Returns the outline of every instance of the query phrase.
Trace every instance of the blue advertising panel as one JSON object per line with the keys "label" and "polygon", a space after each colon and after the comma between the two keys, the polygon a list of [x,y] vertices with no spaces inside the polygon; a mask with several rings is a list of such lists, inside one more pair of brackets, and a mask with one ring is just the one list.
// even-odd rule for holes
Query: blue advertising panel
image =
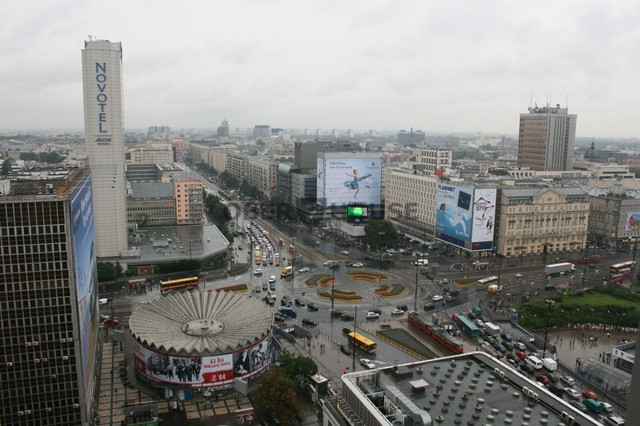
{"label": "blue advertising panel", "polygon": [[97,270],[95,252],[95,244],[91,173],[87,172],[74,189],[70,196],[71,206],[75,277],[77,292],[78,317],[80,334],[80,347],[82,354],[82,368],[86,386],[92,379],[93,374],[87,371],[87,366],[95,360],[96,344],[97,340],[96,336],[99,313],[97,299]]}
{"label": "blue advertising panel", "polygon": [[439,183],[436,195],[436,238],[446,241],[450,243],[464,248],[466,243],[471,242],[472,220],[472,206],[473,190],[469,188],[456,186],[451,184],[443,183]]}

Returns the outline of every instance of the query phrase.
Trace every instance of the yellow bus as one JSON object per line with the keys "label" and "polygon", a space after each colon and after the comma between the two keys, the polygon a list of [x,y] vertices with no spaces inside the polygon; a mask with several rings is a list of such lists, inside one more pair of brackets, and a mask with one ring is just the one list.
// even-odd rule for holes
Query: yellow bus
{"label": "yellow bus", "polygon": [[369,354],[375,353],[377,349],[377,345],[376,342],[366,337],[355,332],[348,333],[348,340],[350,344],[359,349]]}
{"label": "yellow bus", "polygon": [[167,292],[177,291],[192,287],[197,287],[199,284],[199,277],[189,277],[187,278],[177,279],[173,280],[161,281],[161,293],[164,294],[169,293]]}

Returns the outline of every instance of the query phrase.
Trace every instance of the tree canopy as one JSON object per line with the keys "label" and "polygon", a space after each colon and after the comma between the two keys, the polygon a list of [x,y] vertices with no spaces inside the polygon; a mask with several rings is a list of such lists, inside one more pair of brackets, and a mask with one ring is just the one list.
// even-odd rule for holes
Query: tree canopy
{"label": "tree canopy", "polygon": [[371,219],[365,226],[365,241],[372,249],[381,250],[392,248],[396,246],[398,239],[398,234],[391,222],[381,219]]}
{"label": "tree canopy", "polygon": [[273,365],[261,380],[261,387],[258,396],[258,400],[262,408],[271,416],[279,421],[283,425],[294,425],[295,417],[299,410],[294,382],[284,372],[282,368]]}
{"label": "tree canopy", "polygon": [[318,371],[318,366],[312,358],[302,355],[297,356],[289,352],[285,349],[281,349],[279,353],[279,358],[280,366],[287,376],[299,386],[301,386],[305,383],[307,378],[317,373]]}

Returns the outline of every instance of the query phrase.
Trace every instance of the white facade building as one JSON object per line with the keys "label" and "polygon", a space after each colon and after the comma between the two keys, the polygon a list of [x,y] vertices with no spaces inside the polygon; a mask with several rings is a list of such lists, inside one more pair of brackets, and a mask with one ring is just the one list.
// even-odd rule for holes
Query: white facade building
{"label": "white facade building", "polygon": [[93,178],[93,199],[95,222],[96,256],[100,258],[121,256],[127,251],[127,228],[126,207],[125,156],[123,124],[122,67],[122,52],[121,43],[114,43],[104,40],[85,40],[85,47],[82,51],[83,89],[85,128],[85,145]]}

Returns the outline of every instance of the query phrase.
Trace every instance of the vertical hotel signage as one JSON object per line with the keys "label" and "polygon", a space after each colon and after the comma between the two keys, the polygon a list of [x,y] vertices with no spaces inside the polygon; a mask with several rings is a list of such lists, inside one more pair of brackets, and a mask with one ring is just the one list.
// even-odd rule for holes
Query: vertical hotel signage
{"label": "vertical hotel signage", "polygon": [[107,108],[108,95],[106,90],[108,82],[107,71],[107,66],[105,62],[100,63],[96,61],[95,68],[96,77],[95,78],[98,91],[96,97],[98,108],[98,113],[97,117],[98,123],[97,130],[98,128],[98,134],[95,141],[97,145],[111,145],[111,136],[106,128],[108,123]]}

